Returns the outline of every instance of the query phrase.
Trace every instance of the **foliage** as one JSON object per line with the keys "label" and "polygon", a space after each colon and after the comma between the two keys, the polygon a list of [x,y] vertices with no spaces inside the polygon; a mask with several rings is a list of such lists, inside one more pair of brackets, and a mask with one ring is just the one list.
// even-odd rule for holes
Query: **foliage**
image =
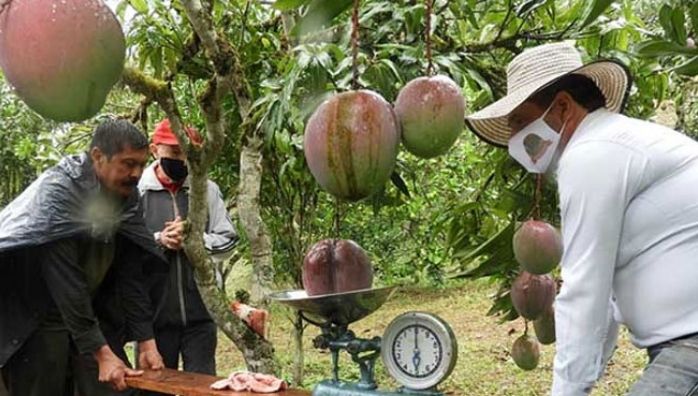
{"label": "foliage", "polygon": [[[385,194],[361,205],[353,205],[344,215],[344,235],[355,239],[375,255],[378,270],[385,282],[422,282],[428,284],[442,284],[445,276],[466,277],[494,277],[502,285],[495,297],[491,313],[501,313],[506,320],[516,318],[508,297],[509,283],[518,270],[511,251],[511,237],[516,224],[530,216],[534,186],[533,178],[525,174],[501,151],[488,148],[468,134],[463,136],[459,145],[442,159],[423,161],[402,153],[400,173],[408,176],[409,198],[389,185]],[[533,0],[520,2],[488,1],[436,1],[433,26],[434,62],[441,73],[447,73],[462,86],[472,111],[505,93],[504,66],[525,47],[563,39],[575,40],[587,60],[599,57],[616,58],[628,65],[636,78],[627,113],[644,119],[652,115],[657,104],[677,91],[672,83],[685,68],[674,68],[679,58],[658,60],[644,57],[634,44],[653,36],[657,23],[645,2],[581,1],[554,2]],[[424,8],[421,2],[389,3],[382,1],[364,1],[361,10],[361,51],[359,57],[360,85],[378,91],[391,101],[404,83],[424,73]],[[327,90],[346,90],[350,81],[348,2],[280,1],[276,6],[283,11],[299,7],[298,25],[325,28],[308,35],[303,29],[292,29],[299,42],[294,51],[301,66],[312,64],[314,68],[308,75],[315,77],[308,92],[296,81],[281,83],[279,87],[299,86],[297,107],[303,109],[292,119],[290,133],[298,135],[302,119],[307,116],[306,103],[315,105]],[[554,181],[549,181],[544,194],[543,218],[559,224]],[[670,47],[682,54],[693,54],[684,30],[664,24],[666,36],[678,41]],[[324,229],[329,230],[331,202],[320,191],[321,205],[311,208],[324,214]],[[680,13],[680,6],[665,5],[674,14]],[[298,163],[301,146],[297,144],[294,162]],[[344,5],[345,13],[338,12],[339,3]],[[280,79],[296,78],[292,72]],[[330,16],[319,22],[317,15]]]}
{"label": "foliage", "polygon": [[0,173],[3,177],[0,181],[0,209],[8,203],[34,180],[42,171],[58,162],[63,155],[80,153],[88,147],[93,127],[103,118],[114,116],[116,112],[132,108],[132,98],[117,89],[111,93],[107,104],[99,116],[84,123],[57,123],[43,118],[29,109],[18,97],[12,94],[12,89],[4,80],[0,73],[0,139],[3,143],[0,149]]}
{"label": "foliage", "polygon": [[[223,0],[212,2],[211,14],[217,29],[235,43],[253,95],[252,118],[265,137],[261,203],[274,241],[274,261],[279,284],[298,286],[300,263],[307,248],[318,239],[332,236],[354,239],[371,254],[382,283],[414,283],[441,287],[452,277],[491,277],[502,286],[491,311],[511,320],[514,316],[508,301],[508,284],[518,269],[511,254],[510,234],[514,225],[530,216],[535,180],[509,159],[505,151],[489,147],[465,130],[458,144],[444,157],[426,161],[401,152],[394,181],[373,198],[358,204],[340,204],[318,188],[307,169],[301,147],[305,121],[320,102],[331,93],[350,89],[352,72],[349,13],[350,1],[278,0],[273,8],[259,1]],[[432,24],[433,60],[438,73],[447,74],[461,86],[471,113],[506,93],[505,65],[526,47],[564,39],[574,40],[587,60],[599,57],[617,58],[628,64],[635,77],[627,113],[648,119],[662,100],[673,99],[680,110],[679,127],[698,134],[697,83],[690,78],[698,54],[689,46],[696,37],[697,6],[693,1],[605,0],[484,0],[436,0]],[[123,0],[116,8],[127,28],[130,61],[172,85],[184,120],[202,129],[203,120],[195,101],[213,68],[200,51],[192,50],[197,46],[178,0]],[[360,16],[359,86],[377,91],[392,102],[405,82],[426,73],[424,34],[425,10],[423,1],[363,0]],[[0,190],[0,205],[19,192],[34,176],[64,153],[83,150],[93,121],[78,125],[56,125],[36,117],[2,87],[0,133],[6,143],[0,151],[0,168],[7,177]],[[222,154],[211,173],[234,208],[238,182],[241,121],[234,98],[225,98],[222,111],[230,125]],[[111,95],[105,112],[134,116],[147,131],[164,115],[146,103],[140,108],[137,100],[120,86]],[[549,181],[544,194],[543,218],[558,224],[554,181]]]}

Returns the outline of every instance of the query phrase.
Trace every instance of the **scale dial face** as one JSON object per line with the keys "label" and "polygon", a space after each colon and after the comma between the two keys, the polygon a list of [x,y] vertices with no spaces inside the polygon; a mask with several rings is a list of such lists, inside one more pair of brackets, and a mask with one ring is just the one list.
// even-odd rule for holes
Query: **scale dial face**
{"label": "scale dial face", "polygon": [[407,312],[394,319],[386,330],[382,339],[381,354],[383,362],[390,375],[407,388],[418,390],[428,389],[443,381],[451,372],[455,365],[457,357],[457,342],[454,334],[449,325],[436,315],[423,312]]}

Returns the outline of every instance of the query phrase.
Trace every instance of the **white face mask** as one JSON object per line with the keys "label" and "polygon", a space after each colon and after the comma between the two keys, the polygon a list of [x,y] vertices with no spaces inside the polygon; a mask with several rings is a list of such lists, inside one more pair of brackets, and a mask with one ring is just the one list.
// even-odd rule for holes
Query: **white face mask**
{"label": "white face mask", "polygon": [[545,173],[549,166],[557,150],[559,143],[560,137],[566,125],[566,120],[559,133],[552,129],[544,120],[549,111],[552,106],[552,103],[542,116],[532,122],[511,138],[508,143],[508,148],[509,154],[527,170],[532,173]]}

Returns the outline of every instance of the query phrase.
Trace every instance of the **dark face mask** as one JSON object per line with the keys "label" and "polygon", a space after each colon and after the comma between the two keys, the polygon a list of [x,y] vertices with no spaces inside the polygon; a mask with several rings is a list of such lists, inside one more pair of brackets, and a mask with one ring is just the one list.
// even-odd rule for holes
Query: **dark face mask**
{"label": "dark face mask", "polygon": [[167,176],[174,181],[178,183],[184,181],[188,174],[188,169],[186,163],[182,160],[164,157],[160,159],[160,165]]}

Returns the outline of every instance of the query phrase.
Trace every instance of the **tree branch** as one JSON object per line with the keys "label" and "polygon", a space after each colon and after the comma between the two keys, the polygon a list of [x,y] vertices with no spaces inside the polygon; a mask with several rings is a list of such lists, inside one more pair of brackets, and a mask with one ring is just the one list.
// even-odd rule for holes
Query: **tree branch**
{"label": "tree branch", "polygon": [[[216,285],[215,273],[203,246],[203,234],[206,225],[207,197],[207,171],[220,154],[225,139],[226,123],[222,116],[221,101],[231,90],[235,97],[242,122],[242,127],[254,136],[257,128],[250,122],[249,113],[252,103],[252,91],[247,82],[244,69],[233,46],[216,32],[209,12],[205,8],[201,0],[182,0],[185,12],[208,57],[212,64],[215,72],[202,95],[197,99],[204,114],[208,139],[202,150],[194,150],[188,153],[191,175],[189,210],[190,230],[184,243],[185,251],[195,267],[197,284],[208,309],[212,312],[216,322],[241,351],[250,370],[264,372],[275,372],[278,368],[274,358],[272,345],[261,338],[233,315],[227,304],[228,298]],[[252,206],[246,211],[247,216],[253,217],[261,223],[257,230],[262,230],[262,235],[251,235],[249,224],[245,224],[255,263],[255,270],[268,267],[271,259],[261,260],[254,253],[258,251],[268,252],[271,257],[271,244],[261,246],[257,240],[270,240],[259,213],[259,209]],[[242,149],[255,148],[261,157],[260,147],[248,145],[254,139],[248,139],[248,144]],[[257,179],[261,179],[261,172],[253,174]],[[252,189],[258,198],[259,192]],[[246,157],[242,153],[241,160]]]}
{"label": "tree branch", "polygon": [[515,53],[521,52],[521,50],[516,44],[517,41],[522,40],[549,41],[558,41],[564,38],[571,26],[568,26],[567,28],[561,31],[542,34],[529,31],[519,32],[511,36],[504,38],[499,38],[486,43],[478,43],[466,45],[464,47],[465,51],[471,53],[476,53],[489,52],[493,50],[501,48],[509,50]]}
{"label": "tree branch", "polygon": [[194,30],[199,38],[200,38],[208,56],[216,65],[216,60],[220,59],[221,51],[218,45],[218,36],[216,32],[213,28],[213,24],[209,14],[205,10],[201,1],[199,0],[183,0],[182,3],[188,18]]}
{"label": "tree branch", "polygon": [[154,101],[158,103],[166,114],[170,122],[173,131],[177,137],[178,141],[188,155],[194,154],[195,150],[184,131],[184,127],[182,122],[177,104],[170,83],[148,76],[140,70],[129,67],[125,67],[122,76],[122,82],[134,91],[146,97],[146,100]]}
{"label": "tree branch", "polygon": [[505,29],[508,22],[513,9],[511,2],[511,0],[509,0],[508,3],[508,7],[507,12],[503,21],[501,25],[497,35],[493,41],[495,42],[499,40],[501,37]]}

